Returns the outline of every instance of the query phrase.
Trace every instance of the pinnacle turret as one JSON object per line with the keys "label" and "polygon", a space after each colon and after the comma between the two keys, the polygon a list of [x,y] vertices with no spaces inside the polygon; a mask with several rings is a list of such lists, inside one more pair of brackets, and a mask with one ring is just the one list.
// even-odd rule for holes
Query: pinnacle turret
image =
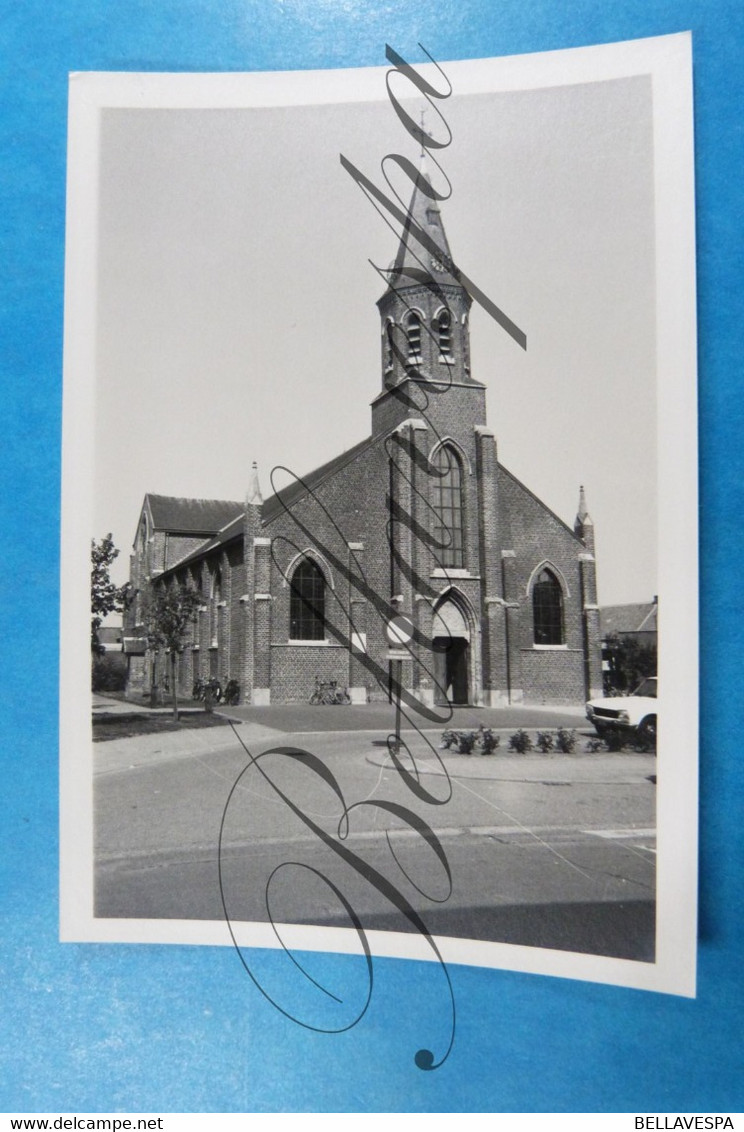
{"label": "pinnacle turret", "polygon": [[577,520],[582,523],[587,521],[591,522],[586,502],[586,498],[584,486],[580,484],[579,502],[577,514]]}
{"label": "pinnacle turret", "polygon": [[580,485],[579,500],[577,513],[574,525],[574,532],[577,537],[581,539],[589,550],[593,553],[594,547],[594,524],[588,511],[584,486]]}
{"label": "pinnacle turret", "polygon": [[246,506],[259,505],[263,503],[259,482],[257,466],[257,462],[253,461],[252,466],[251,473],[246,494]]}

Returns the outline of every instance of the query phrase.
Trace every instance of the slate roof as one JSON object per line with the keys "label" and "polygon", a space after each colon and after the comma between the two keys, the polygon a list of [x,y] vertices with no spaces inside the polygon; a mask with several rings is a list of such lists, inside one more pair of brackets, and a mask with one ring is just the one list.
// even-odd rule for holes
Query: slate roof
{"label": "slate roof", "polygon": [[183,498],[158,495],[148,493],[146,500],[149,506],[154,528],[160,530],[189,534],[213,535],[245,510],[242,502]]}
{"label": "slate roof", "polygon": [[163,573],[168,573],[201,558],[207,553],[224,545],[233,539],[241,536],[243,532],[243,525],[245,514],[245,507],[241,505],[240,513],[213,536],[201,544],[171,566]]}
{"label": "slate roof", "polygon": [[657,632],[657,613],[658,607],[656,602],[646,602],[603,607],[600,611],[601,633],[603,637],[616,633],[626,633]]}

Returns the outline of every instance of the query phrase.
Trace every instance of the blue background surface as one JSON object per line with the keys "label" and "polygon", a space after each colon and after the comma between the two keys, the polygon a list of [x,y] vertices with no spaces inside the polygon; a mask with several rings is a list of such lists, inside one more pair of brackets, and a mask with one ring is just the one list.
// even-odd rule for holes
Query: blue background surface
{"label": "blue background surface", "polygon": [[[742,411],[742,171],[744,7],[739,0],[458,0],[393,0],[379,7],[364,0],[65,0],[27,0],[2,7],[2,170],[2,446],[0,460],[4,584],[0,590],[4,788],[0,962],[3,983],[0,1106],[4,1111],[455,1111],[739,1111],[742,1106],[742,778],[741,709]],[[231,949],[57,944],[57,657],[59,504],[67,75],[73,70],[216,71],[383,65],[385,42],[417,62],[417,40],[440,60],[548,50],[689,30],[693,32],[696,106],[702,589],[701,895],[699,993],[695,1001],[547,978],[463,968],[451,970],[458,1009],[458,1038],[447,1064],[432,1074],[417,1070],[412,1055],[441,1025],[418,1005],[432,998],[430,965],[379,960],[372,1006],[359,1026],[340,1037],[314,1034],[288,1022],[256,993]],[[324,960],[340,979],[351,959]]]}

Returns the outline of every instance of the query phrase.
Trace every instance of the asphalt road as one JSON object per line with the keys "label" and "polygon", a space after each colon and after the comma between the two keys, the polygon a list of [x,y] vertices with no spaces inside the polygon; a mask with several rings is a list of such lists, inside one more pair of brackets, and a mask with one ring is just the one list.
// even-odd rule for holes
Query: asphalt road
{"label": "asphalt road", "polygon": [[[379,730],[284,735],[252,720],[239,728],[253,757],[279,743],[306,750],[306,755],[265,754],[255,762],[224,729],[192,733],[187,752],[180,737],[96,744],[96,915],[107,917],[223,919],[219,866],[227,910],[232,920],[267,921],[269,908],[275,921],[351,926],[341,894],[367,929],[414,931],[405,909],[420,915],[432,933],[647,960],[654,959],[654,758],[634,753],[468,757],[432,751],[419,739],[402,765],[412,776],[408,782],[391,763]],[[349,829],[338,829],[344,805],[350,806]],[[217,853],[222,825],[222,856]]]}

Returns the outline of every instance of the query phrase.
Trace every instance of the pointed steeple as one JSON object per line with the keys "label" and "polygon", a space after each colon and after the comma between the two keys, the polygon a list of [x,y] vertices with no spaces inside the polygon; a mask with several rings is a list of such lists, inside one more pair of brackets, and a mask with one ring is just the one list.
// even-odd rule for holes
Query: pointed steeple
{"label": "pointed steeple", "polygon": [[580,485],[579,502],[577,516],[578,521],[583,524],[587,519],[591,522],[586,502],[585,490],[583,485]]}
{"label": "pointed steeple", "polygon": [[[448,265],[451,261],[451,255],[438,201],[434,195],[424,156],[422,152],[419,168],[396,257],[388,273],[389,286],[397,288],[419,284],[422,270],[438,284],[461,286],[450,271]],[[433,246],[426,247],[417,234],[419,230],[427,236]]]}
{"label": "pointed steeple", "polygon": [[587,507],[584,485],[580,485],[579,501],[576,519],[574,525],[574,532],[577,537],[581,539],[589,550],[593,553],[594,547],[594,525]]}
{"label": "pointed steeple", "polygon": [[440,394],[445,390],[466,387],[471,391],[468,413],[475,424],[485,424],[485,386],[472,378],[470,371],[469,326],[470,295],[452,272],[453,262],[439,207],[422,157],[394,262],[387,273],[388,288],[377,303],[381,318],[382,392],[373,403],[373,433],[389,430],[414,412],[410,401],[399,395],[399,388],[408,382],[436,384]]}
{"label": "pointed steeple", "polygon": [[258,477],[257,462],[253,461],[252,466],[251,473],[246,494],[246,506],[256,505],[260,506],[263,502]]}

